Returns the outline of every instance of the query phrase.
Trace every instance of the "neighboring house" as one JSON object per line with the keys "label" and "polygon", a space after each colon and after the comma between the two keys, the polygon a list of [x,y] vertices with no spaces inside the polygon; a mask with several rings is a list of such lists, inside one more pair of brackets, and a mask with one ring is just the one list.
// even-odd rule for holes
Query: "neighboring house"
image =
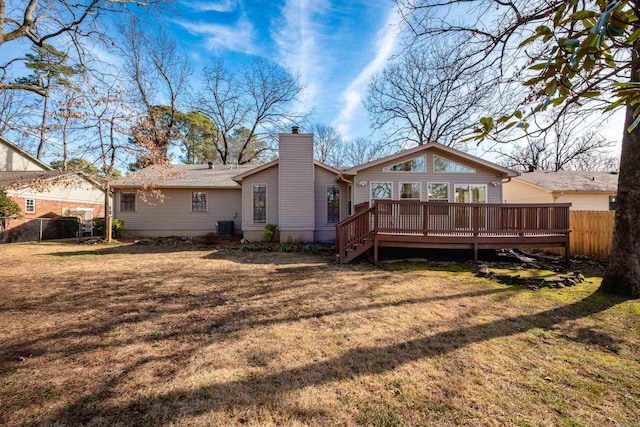
{"label": "neighboring house", "polygon": [[[265,226],[272,223],[278,226],[279,240],[283,242],[331,241],[335,239],[335,225],[354,214],[356,206],[370,203],[375,199],[412,200],[430,202],[499,203],[503,200],[502,183],[518,174],[514,171],[437,143],[429,143],[368,163],[340,171],[313,159],[313,134],[300,134],[295,127],[293,133],[279,135],[279,159],[265,165],[233,167],[228,166],[176,165],[161,173],[156,169],[145,169],[114,183],[115,201],[114,217],[125,220],[127,234],[133,236],[166,236],[170,235],[193,236],[215,232],[217,221],[233,221],[235,230],[249,240],[260,240]],[[158,198],[150,189],[154,189],[163,195]]]}
{"label": "neighboring house", "polygon": [[533,171],[523,173],[504,184],[504,203],[572,203],[571,210],[613,210],[615,206],[615,198],[617,193],[618,173],[605,172],[570,171]]}
{"label": "neighboring house", "polygon": [[103,216],[104,210],[105,193],[98,182],[80,172],[66,171],[56,171],[5,139],[0,136],[0,188],[19,205],[22,211],[22,219],[10,221],[10,229],[22,226],[27,221],[37,218],[54,218],[64,216],[79,216],[84,219]]}

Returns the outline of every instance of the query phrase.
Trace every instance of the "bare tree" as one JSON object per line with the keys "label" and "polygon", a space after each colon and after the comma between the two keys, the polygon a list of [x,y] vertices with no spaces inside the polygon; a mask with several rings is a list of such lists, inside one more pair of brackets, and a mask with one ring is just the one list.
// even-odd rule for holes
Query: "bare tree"
{"label": "bare tree", "polygon": [[499,157],[499,163],[510,168],[534,169],[551,171],[566,170],[617,170],[615,155],[610,149],[615,145],[614,141],[608,140],[593,128],[583,129],[584,121],[564,117],[554,121],[553,131],[549,132],[538,138],[526,137],[524,145],[513,145],[509,151],[500,146],[495,150]]}
{"label": "bare tree", "polygon": [[334,166],[338,165],[340,163],[338,159],[343,139],[336,129],[327,125],[319,123],[311,124],[311,131],[314,135],[314,158],[323,163]]}
{"label": "bare tree", "polygon": [[132,95],[144,113],[136,126],[136,131],[133,136],[134,143],[146,146],[154,144],[166,158],[172,140],[176,138],[175,130],[177,117],[179,113],[178,104],[186,89],[187,80],[191,72],[190,64],[185,56],[178,53],[175,42],[166,32],[161,30],[153,37],[143,30],[142,25],[137,19],[131,18],[126,25],[120,27],[123,36],[121,51],[126,63],[125,70],[132,84]]}
{"label": "bare tree", "polygon": [[335,166],[339,166],[350,167],[363,164],[383,157],[386,155],[390,154],[391,146],[385,141],[374,141],[369,138],[360,137],[349,140],[343,142],[339,158]]}
{"label": "bare tree", "polygon": [[[9,43],[23,43],[23,45],[47,49],[54,46],[68,54],[73,50],[76,58],[81,64],[88,50],[84,44],[89,40],[95,41],[102,38],[110,38],[107,32],[109,26],[102,19],[128,11],[131,6],[138,15],[144,11],[143,7],[162,4],[165,0],[118,0],[81,0],[77,1],[61,0],[52,1],[36,0],[0,0],[0,46]],[[43,95],[44,87],[36,82],[25,82],[15,81],[11,73],[13,69],[19,70],[27,58],[19,55],[11,58],[5,58],[5,62],[0,65],[0,90],[24,90]]]}
{"label": "bare tree", "polygon": [[493,89],[488,83],[491,73],[486,71],[480,73],[468,64],[473,60],[458,46],[446,43],[432,43],[428,49],[409,48],[393,61],[379,74],[374,77],[368,88],[368,93],[365,103],[374,127],[386,131],[391,142],[408,142],[419,145],[431,142],[437,142],[450,146],[459,146],[463,135],[468,134],[470,127],[479,120],[481,114],[486,114],[493,109],[490,102]]}
{"label": "bare tree", "polygon": [[[247,65],[239,75],[233,73],[225,67],[223,59],[213,59],[211,64],[203,70],[204,87],[192,108],[210,118],[216,126],[215,142],[218,159],[222,164],[237,163],[244,164],[252,161],[270,149],[269,144],[275,139],[276,133],[290,124],[303,119],[306,115],[295,111],[295,105],[299,100],[303,88],[298,78],[274,63],[263,59],[258,59]],[[254,149],[256,139],[265,142],[265,146],[257,150]],[[240,128],[248,129],[242,135],[241,139],[234,138]]]}

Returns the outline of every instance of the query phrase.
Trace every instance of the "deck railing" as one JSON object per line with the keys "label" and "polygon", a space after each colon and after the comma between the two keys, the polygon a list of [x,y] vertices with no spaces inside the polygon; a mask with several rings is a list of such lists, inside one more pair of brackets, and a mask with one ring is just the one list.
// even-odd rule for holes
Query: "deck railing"
{"label": "deck railing", "polygon": [[431,202],[388,200],[376,200],[374,215],[375,220],[374,227],[376,233],[411,234],[482,235],[487,236],[498,235],[543,235],[569,232],[569,204],[508,204]]}
{"label": "deck railing", "polygon": [[518,241],[532,243],[532,238],[541,237],[552,243],[559,238],[548,239],[548,236],[560,236],[559,241],[567,240],[570,231],[569,220],[569,204],[505,204],[471,203],[427,202],[405,200],[376,200],[374,206],[358,213],[337,225],[336,230],[336,248],[339,257],[344,260],[347,252],[352,251],[358,246],[362,246],[365,241],[382,240],[384,236],[402,236],[403,241],[437,242],[438,237],[447,238],[460,237],[460,241],[478,242],[483,238],[491,238],[492,243],[499,244],[501,236],[512,245],[515,237],[521,237]]}

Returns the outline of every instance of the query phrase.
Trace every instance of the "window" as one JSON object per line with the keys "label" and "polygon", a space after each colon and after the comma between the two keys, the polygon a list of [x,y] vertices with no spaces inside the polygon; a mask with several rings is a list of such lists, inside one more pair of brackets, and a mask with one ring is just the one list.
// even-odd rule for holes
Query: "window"
{"label": "window", "polygon": [[371,182],[371,200],[380,199],[392,199],[392,183],[390,182],[381,183],[377,182]]}
{"label": "window", "polygon": [[458,185],[455,185],[455,203],[487,203],[486,195],[487,189],[486,185],[477,185],[462,184]]}
{"label": "window", "polygon": [[34,213],[36,212],[36,208],[35,199],[26,199],[25,202],[25,213]]}
{"label": "window", "polygon": [[383,168],[383,172],[400,172],[398,171],[407,172],[425,172],[425,160],[424,156],[420,156],[404,162],[399,163],[389,166]]}
{"label": "window", "polygon": [[616,196],[609,196],[609,210],[616,210]]}
{"label": "window", "polygon": [[438,201],[449,202],[449,184],[445,183],[428,183],[428,201]]}
{"label": "window", "polygon": [[120,194],[120,212],[135,212],[136,204],[136,194],[133,192],[124,192]]}
{"label": "window", "polygon": [[339,186],[335,185],[329,185],[327,188],[327,223],[338,223],[340,216],[340,191]]}
{"label": "window", "polygon": [[266,195],[267,185],[257,184],[253,186],[253,223],[266,223]]}
{"label": "window", "polygon": [[400,183],[400,199],[406,199],[421,200],[421,183]]}
{"label": "window", "polygon": [[191,208],[192,212],[207,212],[207,194],[203,192],[192,192],[192,201]]}
{"label": "window", "polygon": [[434,172],[439,173],[475,173],[475,170],[466,166],[457,163],[438,156],[434,154]]}

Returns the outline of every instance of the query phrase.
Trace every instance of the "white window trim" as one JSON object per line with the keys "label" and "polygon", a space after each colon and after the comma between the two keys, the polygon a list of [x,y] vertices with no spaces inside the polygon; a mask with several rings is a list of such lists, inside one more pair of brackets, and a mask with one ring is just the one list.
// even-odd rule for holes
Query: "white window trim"
{"label": "white window trim", "polygon": [[[415,200],[422,201],[423,197],[422,188],[422,182],[399,182],[398,185],[398,199],[401,200]],[[417,198],[402,198],[402,186],[405,184],[417,184],[419,188],[418,193],[419,191],[419,197]]]}
{"label": "white window trim", "polygon": [[393,182],[391,181],[371,181],[369,187],[370,206],[373,206],[373,200],[374,202],[372,191],[374,184],[389,184],[391,189],[390,199],[383,199],[386,200],[393,200]]}
{"label": "white window trim", "polygon": [[[432,166],[434,174],[463,174],[467,175],[476,173],[476,169],[470,167],[463,164],[449,159],[445,157],[436,155],[434,153],[432,160]],[[470,171],[436,171],[435,165],[436,163],[436,158],[440,158],[452,163],[459,165],[466,168],[470,169]]]}
{"label": "white window trim", "polygon": [[[407,160],[397,162],[390,165],[384,166],[381,169],[383,173],[403,173],[407,174],[426,173],[427,169],[427,159],[425,155],[420,155],[418,156],[413,157],[406,159]],[[392,167],[418,158],[422,158],[424,163],[424,170],[418,171],[420,170],[412,171],[395,171],[385,170],[385,168]]]}
{"label": "white window trim", "polygon": [[[36,213],[36,199],[32,198],[26,198],[25,201],[25,213]],[[32,210],[28,209],[29,204],[27,203],[30,201],[34,202],[33,203],[33,208]]]}
{"label": "white window trim", "polygon": [[437,184],[446,185],[447,187],[447,198],[446,202],[450,202],[451,200],[451,183],[449,182],[427,182],[427,186],[426,199],[428,201],[442,201],[444,200],[434,199],[430,199],[429,196],[429,186],[432,184]]}
{"label": "white window trim", "polygon": [[453,199],[455,203],[455,199],[456,189],[460,187],[468,187],[470,193],[471,186],[476,187],[484,187],[485,191],[485,201],[483,202],[459,202],[462,203],[488,203],[488,186],[485,184],[466,184],[460,183],[458,184],[454,184],[454,185]]}
{"label": "white window trim", "polygon": [[[192,191],[191,193],[191,197],[190,212],[196,214],[208,213],[209,211],[209,204],[210,200],[209,199],[209,195],[208,191]],[[194,211],[193,208],[193,194],[195,193],[203,193],[205,196],[205,210],[201,211]]]}
{"label": "white window trim", "polygon": [[[325,211],[326,219],[325,223],[328,224],[337,224],[340,222],[341,210],[342,207],[340,201],[341,203],[341,189],[340,185],[336,184],[327,184],[326,186],[325,197]],[[336,222],[329,222],[328,212],[329,204],[328,195],[328,191],[330,187],[337,187],[338,189],[338,221]]]}
{"label": "white window trim", "polygon": [[[268,201],[269,196],[268,195],[268,184],[264,183],[253,183],[251,186],[252,191],[251,192],[251,214],[252,224],[260,226],[269,224]],[[265,186],[265,222],[255,222],[255,210],[254,201],[255,203],[254,194],[255,194],[254,189],[255,186]]]}
{"label": "white window trim", "polygon": [[[137,210],[138,200],[138,196],[137,192],[133,191],[123,191],[119,193],[117,204],[118,202],[118,212],[130,213],[134,213],[138,212]],[[122,210],[122,195],[125,194],[134,194],[134,210]]]}

